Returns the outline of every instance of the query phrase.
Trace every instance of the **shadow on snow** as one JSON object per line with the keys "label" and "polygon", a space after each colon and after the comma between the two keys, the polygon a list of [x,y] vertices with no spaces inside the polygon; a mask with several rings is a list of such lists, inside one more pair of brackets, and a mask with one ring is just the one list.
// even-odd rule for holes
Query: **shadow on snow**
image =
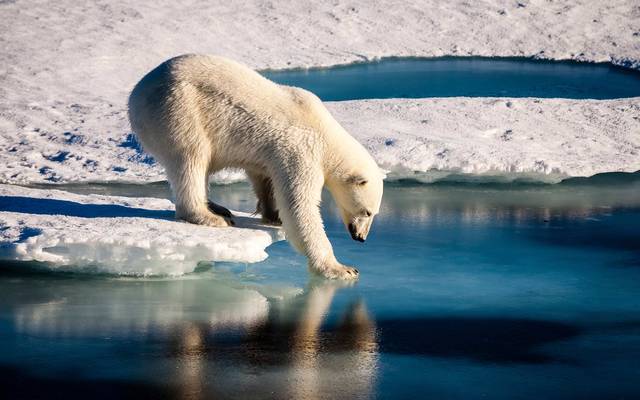
{"label": "shadow on snow", "polygon": [[112,204],[84,204],[66,200],[35,198],[19,196],[0,196],[0,211],[23,213],[42,215],[61,215],[74,217],[91,218],[100,218],[131,217],[147,218],[169,220],[174,220],[175,211],[163,210],[153,210],[129,207]]}

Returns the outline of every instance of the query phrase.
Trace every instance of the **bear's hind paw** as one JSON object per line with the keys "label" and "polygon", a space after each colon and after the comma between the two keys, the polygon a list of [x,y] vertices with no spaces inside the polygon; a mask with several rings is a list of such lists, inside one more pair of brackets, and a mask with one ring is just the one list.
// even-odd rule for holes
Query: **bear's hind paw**
{"label": "bear's hind paw", "polygon": [[261,221],[262,223],[270,225],[281,226],[282,224],[281,220],[279,218],[276,213],[276,215],[274,218],[273,216],[271,217],[263,215],[262,214]]}
{"label": "bear's hind paw", "polygon": [[230,210],[225,207],[215,203],[211,201],[208,201],[208,209],[215,214],[216,214],[225,218],[229,219],[233,217],[233,215]]}
{"label": "bear's hind paw", "polygon": [[198,225],[201,225],[213,227],[223,227],[234,226],[235,224],[232,220],[223,217],[209,212],[209,213],[194,214],[187,216],[179,216],[178,218],[186,222]]}

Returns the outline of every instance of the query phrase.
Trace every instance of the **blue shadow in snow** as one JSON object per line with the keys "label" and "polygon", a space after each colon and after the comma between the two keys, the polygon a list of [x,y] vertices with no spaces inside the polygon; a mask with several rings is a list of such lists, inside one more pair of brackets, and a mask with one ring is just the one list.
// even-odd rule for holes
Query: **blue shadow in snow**
{"label": "blue shadow in snow", "polygon": [[141,143],[138,141],[134,133],[129,133],[125,138],[119,145],[119,147],[135,149],[136,155],[130,158],[130,161],[136,161],[141,162],[148,165],[152,165],[156,162],[154,158],[143,150]]}
{"label": "blue shadow in snow", "polygon": [[33,198],[20,196],[0,196],[0,211],[24,213],[43,215],[62,215],[75,217],[94,218],[136,217],[169,220],[174,220],[175,211],[163,210],[153,210],[128,207],[120,205],[106,204],[84,204],[71,201],[54,199]]}

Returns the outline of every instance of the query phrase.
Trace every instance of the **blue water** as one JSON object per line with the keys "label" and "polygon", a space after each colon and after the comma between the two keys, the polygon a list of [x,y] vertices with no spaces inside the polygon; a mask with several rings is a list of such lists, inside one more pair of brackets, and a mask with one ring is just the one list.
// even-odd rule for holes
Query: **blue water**
{"label": "blue water", "polygon": [[[116,277],[47,273],[26,264],[5,264],[0,271],[0,397],[129,398],[420,398],[473,399],[639,398],[640,387],[640,180],[632,175],[622,179],[578,180],[556,185],[447,185],[387,184],[381,212],[365,245],[350,240],[328,197],[323,205],[326,228],[340,260],[358,266],[362,274],[356,285],[308,280],[304,258],[294,253],[285,241],[271,245],[267,261],[250,265],[225,263],[201,265],[197,272],[181,279],[120,279]],[[66,187],[72,191],[161,196],[168,194],[165,184],[146,186],[79,185]],[[214,200],[234,208],[251,210],[255,200],[246,184],[213,189]]]}
{"label": "blue water", "polygon": [[325,101],[337,101],[362,99],[446,97],[464,96],[471,97],[524,97],[590,99],[605,99],[624,98],[640,96],[640,72],[602,63],[597,64],[510,58],[445,57],[432,59],[408,58],[391,58],[380,61],[334,67],[299,70],[263,71],[264,75],[279,83],[302,87],[312,91]]}

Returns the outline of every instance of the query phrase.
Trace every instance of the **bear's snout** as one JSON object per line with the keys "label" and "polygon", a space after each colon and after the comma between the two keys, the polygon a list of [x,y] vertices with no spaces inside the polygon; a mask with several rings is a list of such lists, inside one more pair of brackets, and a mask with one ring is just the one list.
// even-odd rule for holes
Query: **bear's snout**
{"label": "bear's snout", "polygon": [[365,242],[365,237],[361,234],[358,233],[355,224],[351,223],[348,225],[348,229],[352,239],[361,242]]}

